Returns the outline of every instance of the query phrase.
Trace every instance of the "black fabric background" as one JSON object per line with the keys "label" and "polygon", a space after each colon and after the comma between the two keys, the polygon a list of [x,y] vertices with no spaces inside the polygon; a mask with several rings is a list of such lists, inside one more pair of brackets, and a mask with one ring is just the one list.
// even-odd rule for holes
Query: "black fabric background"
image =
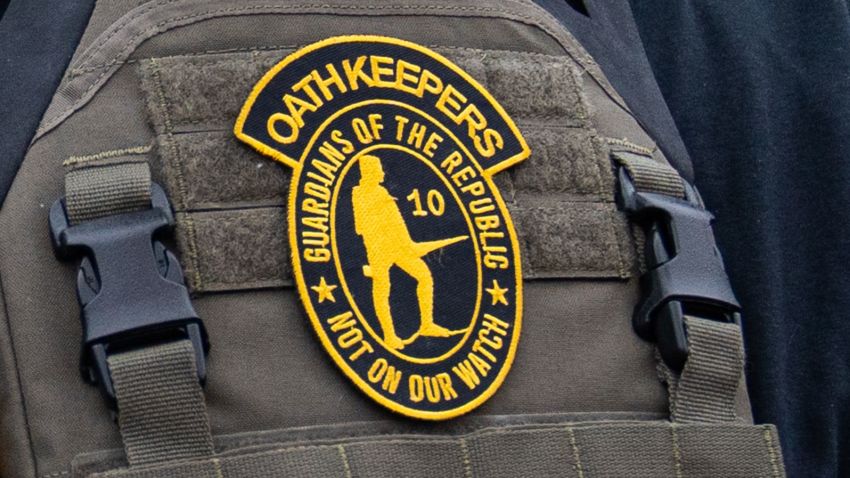
{"label": "black fabric background", "polygon": [[757,421],[778,423],[789,476],[850,476],[850,212],[850,18],[847,0],[744,2],[713,0],[662,2],[633,0],[635,17],[659,83],[690,152],[700,190],[717,217],[716,232],[735,290],[745,309],[744,321],[749,363],[749,384]]}
{"label": "black fabric background", "polygon": [[[627,0],[591,0],[585,5],[589,17],[569,6],[581,0],[537,0],[566,24],[602,66],[611,81],[680,171],[690,179],[693,166],[697,185],[718,219],[716,230],[732,281],[745,309],[745,330],[748,349],[750,391],[757,420],[779,425],[789,477],[850,476],[850,319],[850,275],[844,270],[850,262],[850,163],[845,157],[850,135],[850,19],[847,0],[744,2],[721,0],[633,0],[635,27]],[[3,14],[4,0],[0,4],[0,204],[91,12],[93,0],[14,0]],[[670,111],[691,158],[680,142]]]}
{"label": "black fabric background", "polygon": [[4,0],[0,0],[0,206],[2,204],[15,173],[44,111],[47,107],[87,23],[94,4],[94,0],[14,0],[8,3],[3,14]]}

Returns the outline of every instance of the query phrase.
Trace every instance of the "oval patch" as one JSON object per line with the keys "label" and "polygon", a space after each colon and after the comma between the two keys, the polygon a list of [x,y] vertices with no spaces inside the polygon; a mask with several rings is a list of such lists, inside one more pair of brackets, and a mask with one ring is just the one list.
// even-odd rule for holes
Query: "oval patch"
{"label": "oval patch", "polygon": [[474,410],[497,390],[509,371],[521,332],[522,284],[519,246],[511,218],[492,176],[529,156],[530,150],[513,122],[491,95],[462,69],[432,50],[403,40],[374,36],[334,37],[300,49],[273,67],[256,85],[242,109],[234,129],[238,138],[292,168],[288,216],[293,272],[305,310],[325,349],[348,377],[371,398],[394,411],[417,418],[446,419]]}

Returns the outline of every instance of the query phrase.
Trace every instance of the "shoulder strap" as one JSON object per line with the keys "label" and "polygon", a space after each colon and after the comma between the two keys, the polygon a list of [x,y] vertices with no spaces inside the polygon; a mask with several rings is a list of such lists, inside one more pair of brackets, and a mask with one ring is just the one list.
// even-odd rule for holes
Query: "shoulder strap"
{"label": "shoulder strap", "polygon": [[738,303],[733,294],[711,231],[712,215],[705,210],[695,189],[680,177],[672,167],[649,157],[629,152],[613,152],[613,158],[620,167],[620,184],[619,199],[621,206],[644,230],[646,272],[642,278],[644,298],[635,310],[634,328],[642,338],[655,342],[657,347],[659,376],[668,385],[671,419],[677,423],[737,421],[735,406],[738,389],[743,374],[744,356]]}

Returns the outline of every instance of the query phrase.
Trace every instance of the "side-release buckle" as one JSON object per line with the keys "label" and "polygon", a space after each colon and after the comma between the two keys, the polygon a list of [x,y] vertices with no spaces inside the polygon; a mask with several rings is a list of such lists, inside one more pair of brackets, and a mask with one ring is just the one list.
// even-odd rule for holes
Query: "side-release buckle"
{"label": "side-release buckle", "polygon": [[711,226],[713,215],[704,209],[696,190],[685,182],[686,199],[656,193],[637,191],[625,167],[619,167],[619,202],[621,208],[630,215],[631,219],[642,226],[646,235],[645,259],[647,270],[640,280],[644,296],[635,309],[633,320],[633,326],[638,335],[645,340],[655,342],[664,361],[672,369],[680,373],[688,356],[688,345],[684,320],[685,315],[731,323],[740,323],[740,306],[732,290]]}
{"label": "side-release buckle", "polygon": [[107,361],[108,355],[187,338],[193,345],[199,381],[204,383],[206,375],[206,354],[209,348],[206,331],[192,306],[179,261],[157,238],[173,228],[174,219],[167,196],[159,185],[151,183],[151,209],[112,215],[74,225],[69,222],[63,197],[51,206],[49,220],[54,250],[59,260],[70,260],[81,257],[77,278],[77,294],[81,309],[83,332],[81,370],[85,381],[98,385],[111,406],[115,407],[115,393]]}

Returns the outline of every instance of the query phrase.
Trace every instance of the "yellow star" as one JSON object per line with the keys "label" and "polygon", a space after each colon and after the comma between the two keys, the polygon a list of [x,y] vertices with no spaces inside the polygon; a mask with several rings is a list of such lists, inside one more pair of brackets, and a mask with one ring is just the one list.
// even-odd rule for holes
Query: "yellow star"
{"label": "yellow star", "polygon": [[501,303],[508,306],[508,301],[505,295],[509,288],[501,288],[498,283],[497,280],[493,280],[493,287],[484,289],[492,296],[492,305],[496,305],[497,303]]}
{"label": "yellow star", "polygon": [[326,299],[332,301],[330,302],[335,302],[335,298],[333,295],[333,290],[337,288],[337,285],[328,285],[324,277],[322,275],[319,285],[309,287],[313,290],[318,294],[318,302],[323,303]]}

